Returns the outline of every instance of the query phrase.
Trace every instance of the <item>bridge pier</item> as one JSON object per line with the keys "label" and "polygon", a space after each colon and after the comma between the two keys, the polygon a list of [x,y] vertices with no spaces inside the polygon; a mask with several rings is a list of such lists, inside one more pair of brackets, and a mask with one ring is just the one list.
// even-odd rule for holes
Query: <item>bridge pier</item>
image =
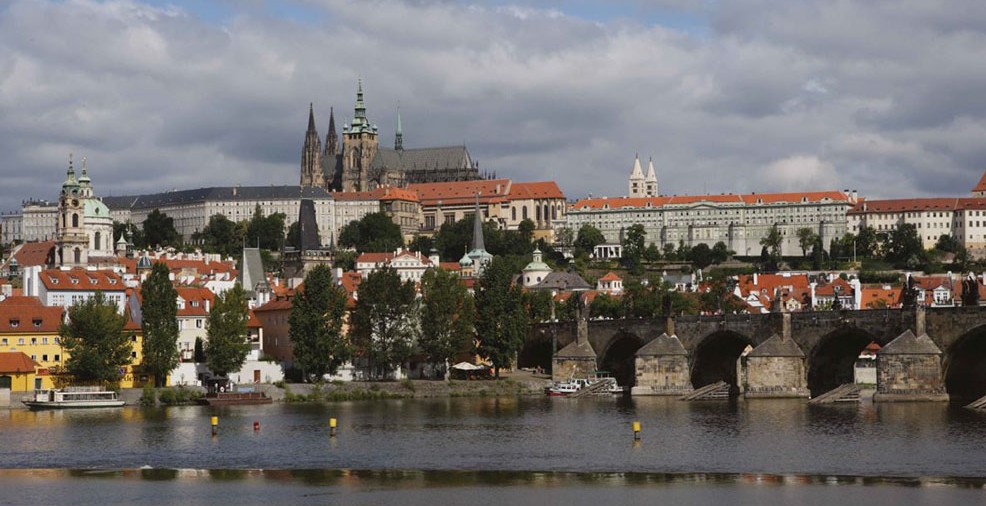
{"label": "bridge pier", "polygon": [[942,377],[942,352],[926,333],[918,336],[908,330],[877,352],[877,391],[874,395],[873,402],[932,401],[947,401],[948,397]]}
{"label": "bridge pier", "polygon": [[635,383],[631,391],[631,395],[667,395],[680,396],[689,393],[693,390],[689,377],[688,354],[679,340],[676,336],[664,333],[638,350],[635,355]]}
{"label": "bridge pier", "polygon": [[738,384],[742,395],[747,398],[809,398],[805,362],[805,354],[791,338],[784,339],[776,334],[738,360]]}

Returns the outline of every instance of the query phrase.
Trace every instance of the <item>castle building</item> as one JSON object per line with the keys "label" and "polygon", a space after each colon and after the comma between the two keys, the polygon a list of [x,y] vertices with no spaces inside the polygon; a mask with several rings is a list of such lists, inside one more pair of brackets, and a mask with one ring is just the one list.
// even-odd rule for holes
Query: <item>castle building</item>
{"label": "castle building", "polygon": [[91,180],[87,173],[86,162],[84,158],[81,175],[77,180],[70,154],[69,166],[66,179],[62,186],[60,194],[56,227],[56,262],[59,266],[70,267],[83,267],[89,264],[89,258],[107,258],[114,255],[113,220],[108,207],[95,197]]}
{"label": "castle building", "polygon": [[370,122],[367,116],[362,83],[359,81],[352,122],[342,126],[341,142],[335,126],[334,110],[330,108],[328,132],[323,148],[315,124],[313,106],[310,105],[309,121],[301,156],[300,186],[311,186],[340,191],[370,191],[385,186],[402,187],[414,183],[481,180],[477,164],[473,162],[465,146],[405,149],[400,114],[398,110],[394,145],[392,149],[380,145],[378,127]]}

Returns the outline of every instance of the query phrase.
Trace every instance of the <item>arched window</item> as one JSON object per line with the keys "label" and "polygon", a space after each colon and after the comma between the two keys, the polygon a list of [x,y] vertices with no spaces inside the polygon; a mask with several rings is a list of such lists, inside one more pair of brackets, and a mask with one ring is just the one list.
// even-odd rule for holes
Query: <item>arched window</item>
{"label": "arched window", "polygon": [[516,221],[517,219],[516,207],[512,207],[511,210],[512,217],[512,221]]}
{"label": "arched window", "polygon": [[522,208],[522,218],[524,219],[528,219],[528,210],[526,206],[525,206],[523,207]]}
{"label": "arched window", "polygon": [[541,210],[540,206],[535,205],[535,213],[536,219],[537,221],[541,221]]}
{"label": "arched window", "polygon": [[558,210],[557,206],[552,206],[551,213],[552,220],[557,220],[557,210]]}
{"label": "arched window", "polygon": [[547,203],[544,205],[543,206],[543,216],[545,221],[548,221],[549,212]]}
{"label": "arched window", "polygon": [[96,232],[94,236],[94,249],[97,250],[97,251],[101,249],[101,234],[100,232]]}
{"label": "arched window", "polygon": [[72,227],[78,227],[79,225],[79,217],[77,213],[72,214]]}

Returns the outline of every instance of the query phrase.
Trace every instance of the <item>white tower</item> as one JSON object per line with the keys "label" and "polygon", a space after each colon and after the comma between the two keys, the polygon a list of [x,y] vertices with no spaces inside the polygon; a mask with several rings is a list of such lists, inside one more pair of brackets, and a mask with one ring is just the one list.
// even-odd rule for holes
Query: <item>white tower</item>
{"label": "white tower", "polygon": [[641,197],[645,196],[645,180],[639,160],[639,156],[635,156],[635,159],[633,169],[629,179],[629,197]]}
{"label": "white tower", "polygon": [[649,161],[647,174],[644,183],[646,196],[650,197],[654,197],[658,196],[658,184],[655,170],[652,158]]}

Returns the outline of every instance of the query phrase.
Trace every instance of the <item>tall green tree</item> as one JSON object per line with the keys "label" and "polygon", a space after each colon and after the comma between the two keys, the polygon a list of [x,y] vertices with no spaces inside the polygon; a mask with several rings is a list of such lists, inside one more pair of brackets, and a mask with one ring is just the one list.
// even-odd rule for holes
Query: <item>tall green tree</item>
{"label": "tall green tree", "polygon": [[625,317],[625,308],[622,301],[618,298],[607,293],[603,293],[596,296],[592,302],[590,308],[590,315],[593,317],[599,317],[617,319]]}
{"label": "tall green tree", "polygon": [[589,224],[585,224],[578,230],[574,244],[577,254],[581,253],[587,256],[592,256],[595,246],[605,242],[605,238],[599,229]]}
{"label": "tall green tree", "polygon": [[400,227],[396,224],[383,212],[368,214],[358,221],[351,222],[343,227],[339,235],[339,244],[344,247],[351,247],[360,252],[391,252],[404,246],[404,242]]}
{"label": "tall green tree", "polygon": [[547,290],[530,290],[524,293],[525,299],[525,304],[531,322],[542,322],[551,320],[553,300],[551,291]]}
{"label": "tall green tree", "polygon": [[124,333],[125,318],[117,312],[117,306],[106,298],[102,292],[97,292],[94,296],[83,302],[73,305],[69,310],[69,321],[61,326],[62,345],[69,355],[65,367],[76,382],[89,383],[95,382],[107,384],[116,383],[120,380],[120,369],[130,363],[132,348],[129,334]]}
{"label": "tall green tree", "polygon": [[724,242],[719,241],[714,244],[711,251],[712,255],[712,263],[716,264],[720,264],[727,261],[729,257],[735,254],[735,252],[731,251]]}
{"label": "tall green tree", "polygon": [[209,222],[203,230],[193,235],[193,239],[201,243],[205,251],[229,256],[238,257],[242,251],[244,237],[240,234],[240,230],[236,223],[228,219],[225,215],[218,213],[210,217]]}
{"label": "tall green tree", "polygon": [[385,377],[409,358],[418,335],[419,323],[419,314],[414,281],[402,282],[397,270],[387,267],[371,272],[359,287],[359,296],[355,307],[351,315],[351,336],[358,352],[367,360],[369,376],[373,378]]}
{"label": "tall green tree", "polygon": [[556,229],[554,233],[555,239],[555,243],[563,247],[568,247],[573,245],[575,238],[575,233],[571,228],[563,227],[562,228]]}
{"label": "tall green tree", "polygon": [[146,246],[151,247],[156,247],[181,246],[181,237],[175,229],[173,219],[158,209],[154,209],[143,222],[143,236]]}
{"label": "tall green tree", "polygon": [[285,215],[282,213],[274,213],[268,216],[264,216],[259,203],[255,209],[254,215],[248,223],[247,228],[246,242],[248,247],[256,247],[272,251],[278,251],[282,249],[285,236]]}
{"label": "tall green tree", "polygon": [[207,321],[206,363],[209,369],[217,376],[223,377],[230,373],[239,371],[242,366],[251,347],[247,334],[248,329],[249,311],[243,287],[237,284],[216,297]]}
{"label": "tall green tree", "polygon": [[921,263],[924,251],[923,247],[923,243],[914,224],[906,223],[900,225],[889,233],[887,244],[885,246],[885,257],[887,261],[910,268],[915,268]]}
{"label": "tall green tree", "polygon": [[477,349],[478,353],[490,359],[493,365],[495,377],[499,378],[500,369],[509,366],[516,352],[521,348],[527,335],[529,324],[528,317],[524,307],[523,294],[519,286],[512,286],[513,272],[506,261],[496,256],[486,267],[477,284],[476,291],[476,301],[477,313],[476,330],[478,345]]}
{"label": "tall green tree", "polygon": [[148,277],[141,285],[143,345],[143,366],[148,373],[154,375],[155,386],[165,386],[167,374],[179,364],[177,305],[177,292],[169,278],[170,273],[168,267],[163,262],[155,262]]}
{"label": "tall green tree", "polygon": [[294,298],[289,319],[289,329],[295,361],[295,366],[300,369],[306,380],[321,379],[325,374],[334,375],[340,366],[351,357],[351,349],[342,329],[345,320],[347,296],[344,290],[333,282],[331,270],[327,265],[317,265],[305,276],[303,288]]}
{"label": "tall green tree", "polygon": [[420,349],[433,362],[445,364],[447,372],[449,363],[456,354],[467,350],[471,347],[474,328],[475,312],[473,299],[457,275],[443,269],[429,269],[424,273],[421,283],[421,333],[418,344]]}
{"label": "tall green tree", "polygon": [[689,260],[697,269],[704,269],[713,263],[713,253],[711,248],[705,243],[700,243],[691,248],[689,255]]}
{"label": "tall green tree", "polygon": [[[857,257],[862,258],[871,258],[877,255],[880,249],[880,240],[879,235],[875,229],[869,226],[860,228],[855,237],[855,247],[854,252]],[[852,244],[847,244],[849,252],[853,252]]]}
{"label": "tall green tree", "polygon": [[818,234],[808,227],[801,227],[796,232],[801,250],[804,257],[808,256],[808,250],[812,248],[818,238]]}
{"label": "tall green tree", "polygon": [[622,247],[623,247],[623,252],[622,256],[624,263],[631,273],[638,275],[643,272],[643,266],[641,262],[645,248],[646,232],[642,224],[638,223],[630,226],[624,235]]}

